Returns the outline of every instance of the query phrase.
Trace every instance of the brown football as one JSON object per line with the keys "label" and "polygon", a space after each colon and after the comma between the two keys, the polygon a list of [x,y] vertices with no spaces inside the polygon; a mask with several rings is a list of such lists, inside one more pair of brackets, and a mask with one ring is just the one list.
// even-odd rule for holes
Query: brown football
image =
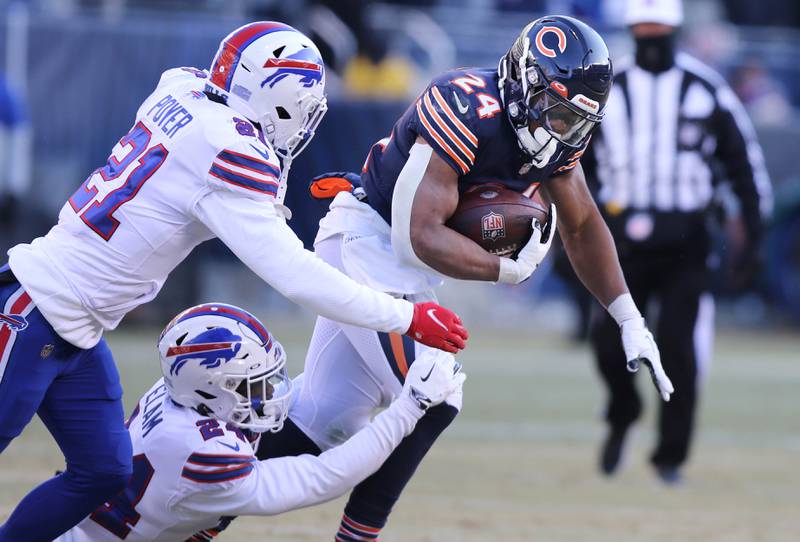
{"label": "brown football", "polygon": [[473,240],[490,253],[500,256],[514,257],[532,235],[532,219],[536,218],[543,225],[547,222],[549,213],[536,193],[533,199],[495,183],[488,183],[472,187],[461,195],[458,205],[453,215],[445,225]]}

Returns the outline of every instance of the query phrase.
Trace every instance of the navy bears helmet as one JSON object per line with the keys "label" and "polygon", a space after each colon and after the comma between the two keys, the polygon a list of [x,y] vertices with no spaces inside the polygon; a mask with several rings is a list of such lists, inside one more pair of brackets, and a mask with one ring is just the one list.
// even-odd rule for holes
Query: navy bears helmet
{"label": "navy bears helmet", "polygon": [[516,133],[519,146],[537,168],[545,167],[558,153],[559,143],[576,149],[585,144],[593,129],[600,123],[613,80],[613,70],[607,47],[599,34],[587,25],[573,18],[564,16],[546,16],[529,23],[500,62],[498,69],[500,93],[509,119]]}

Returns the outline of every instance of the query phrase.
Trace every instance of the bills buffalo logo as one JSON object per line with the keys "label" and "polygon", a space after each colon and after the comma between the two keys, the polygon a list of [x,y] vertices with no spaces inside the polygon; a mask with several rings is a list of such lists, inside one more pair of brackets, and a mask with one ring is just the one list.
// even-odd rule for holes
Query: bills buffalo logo
{"label": "bills buffalo logo", "polygon": [[552,26],[545,26],[539,30],[535,38],[535,44],[538,51],[545,56],[549,58],[555,58],[557,54],[556,50],[545,44],[544,39],[546,35],[552,33],[557,37],[557,42],[556,46],[559,53],[564,53],[567,45],[567,40],[566,35],[562,29]]}
{"label": "bills buffalo logo", "polygon": [[505,237],[505,223],[504,216],[490,211],[490,212],[482,217],[482,235],[485,240],[494,240]]}
{"label": "bills buffalo logo", "polygon": [[15,332],[20,332],[28,327],[28,322],[24,316],[17,314],[4,314],[0,313],[0,328],[6,326],[10,329]]}
{"label": "bills buffalo logo", "polygon": [[177,376],[180,370],[191,360],[198,360],[200,366],[205,367],[210,369],[218,367],[223,363],[226,363],[235,357],[241,347],[241,342],[221,342],[217,343],[208,343],[192,344],[170,347],[167,352],[167,357],[178,356],[172,363],[169,374]]}
{"label": "bills buffalo logo", "polygon": [[321,61],[314,52],[308,49],[304,49],[286,58],[269,58],[262,67],[269,68],[276,68],[276,70],[264,79],[261,84],[262,89],[267,84],[271,89],[279,82],[290,75],[296,75],[300,76],[300,82],[304,87],[309,88],[322,81],[323,73],[323,67]]}

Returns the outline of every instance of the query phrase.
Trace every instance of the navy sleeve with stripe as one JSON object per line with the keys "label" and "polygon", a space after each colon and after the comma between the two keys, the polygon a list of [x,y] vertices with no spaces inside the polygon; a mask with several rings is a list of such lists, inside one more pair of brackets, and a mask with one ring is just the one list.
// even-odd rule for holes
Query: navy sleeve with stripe
{"label": "navy sleeve with stripe", "polygon": [[473,125],[473,108],[469,108],[465,114],[461,112],[463,107],[470,102],[466,96],[462,97],[460,102],[456,102],[455,90],[446,86],[433,84],[421,95],[415,104],[417,131],[443,160],[449,164],[459,176],[467,175],[474,164],[478,148],[477,131]]}

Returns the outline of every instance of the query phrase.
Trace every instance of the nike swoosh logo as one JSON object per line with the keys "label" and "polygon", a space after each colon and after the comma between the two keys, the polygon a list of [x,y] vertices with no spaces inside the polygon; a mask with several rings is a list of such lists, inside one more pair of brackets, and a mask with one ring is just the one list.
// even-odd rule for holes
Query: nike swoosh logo
{"label": "nike swoosh logo", "polygon": [[252,148],[261,156],[266,160],[269,161],[269,156],[270,158],[269,152],[264,152],[260,149],[254,145],[250,144],[251,148]]}
{"label": "nike swoosh logo", "polygon": [[453,93],[456,103],[458,109],[461,114],[466,114],[469,108],[469,105],[464,105],[460,100],[457,93],[454,91]]}
{"label": "nike swoosh logo", "polygon": [[235,446],[232,445],[222,441],[218,441],[218,443],[234,451],[239,451],[240,447],[238,442],[235,443]]}
{"label": "nike swoosh logo", "polygon": [[432,320],[438,325],[442,327],[443,329],[448,330],[447,326],[440,321],[436,316],[435,313],[436,309],[429,309],[427,312],[428,317]]}
{"label": "nike swoosh logo", "polygon": [[430,377],[434,368],[433,364],[426,376],[420,378],[420,379],[422,382],[426,382]]}

